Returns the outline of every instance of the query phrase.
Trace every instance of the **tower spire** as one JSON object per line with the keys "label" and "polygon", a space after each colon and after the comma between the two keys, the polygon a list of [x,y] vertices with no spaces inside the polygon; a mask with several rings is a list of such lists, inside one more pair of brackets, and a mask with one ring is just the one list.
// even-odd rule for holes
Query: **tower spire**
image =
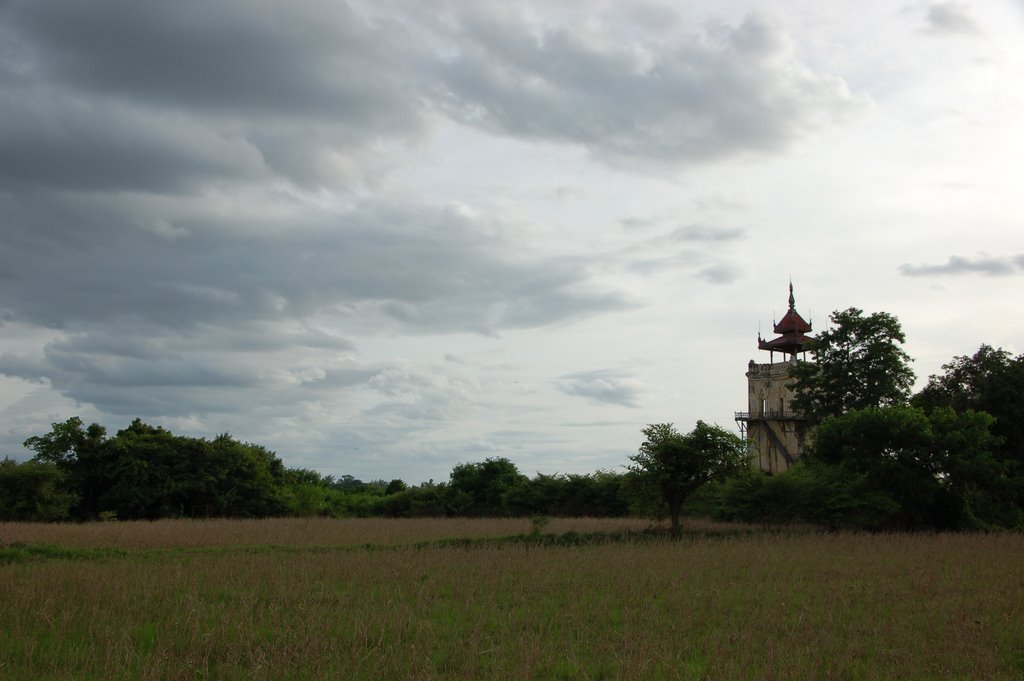
{"label": "tower spire", "polygon": [[782,319],[773,324],[773,331],[780,337],[767,341],[759,337],[758,347],[763,350],[767,350],[773,353],[778,351],[791,356],[796,356],[799,352],[803,352],[805,347],[812,339],[805,335],[812,330],[811,325],[801,317],[795,308],[795,298],[792,280],[790,277],[789,289],[788,310]]}

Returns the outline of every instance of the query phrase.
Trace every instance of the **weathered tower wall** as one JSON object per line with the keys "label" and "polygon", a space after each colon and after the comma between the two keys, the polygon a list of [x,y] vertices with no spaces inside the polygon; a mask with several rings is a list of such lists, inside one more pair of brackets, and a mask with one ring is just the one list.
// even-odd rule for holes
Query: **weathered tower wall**
{"label": "weathered tower wall", "polygon": [[751,360],[746,374],[748,381],[748,412],[746,420],[746,435],[761,470],[768,473],[778,473],[786,470],[799,459],[803,449],[803,418],[793,410],[791,403],[793,396],[789,374],[790,362],[758,364]]}

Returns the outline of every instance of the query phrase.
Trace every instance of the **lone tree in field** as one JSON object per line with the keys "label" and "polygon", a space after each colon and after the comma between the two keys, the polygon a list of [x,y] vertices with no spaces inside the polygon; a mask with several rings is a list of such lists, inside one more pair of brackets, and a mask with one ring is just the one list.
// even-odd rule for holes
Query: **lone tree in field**
{"label": "lone tree in field", "polygon": [[678,432],[671,423],[647,425],[642,431],[646,439],[641,445],[637,454],[630,457],[633,462],[629,469],[641,484],[657,491],[669,512],[672,536],[679,536],[681,530],[680,516],[683,503],[691,494],[708,481],[723,478],[748,466],[746,443],[734,434],[721,428],[698,421],[694,429],[685,435]]}

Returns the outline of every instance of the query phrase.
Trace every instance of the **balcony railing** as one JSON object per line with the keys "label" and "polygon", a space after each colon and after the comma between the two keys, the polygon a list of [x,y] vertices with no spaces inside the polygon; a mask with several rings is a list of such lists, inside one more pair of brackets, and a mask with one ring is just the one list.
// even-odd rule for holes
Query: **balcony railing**
{"label": "balcony railing", "polygon": [[805,415],[793,411],[767,410],[762,412],[735,412],[735,420],[747,422],[752,421],[760,421],[779,420],[790,421],[797,420],[801,421],[806,419]]}

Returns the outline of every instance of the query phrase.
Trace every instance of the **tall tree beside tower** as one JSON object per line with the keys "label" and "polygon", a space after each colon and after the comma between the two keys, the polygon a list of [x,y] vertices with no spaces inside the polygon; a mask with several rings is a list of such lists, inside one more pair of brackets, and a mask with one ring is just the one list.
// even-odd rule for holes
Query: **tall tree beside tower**
{"label": "tall tree beside tower", "polygon": [[911,359],[901,346],[906,339],[898,318],[883,311],[864,316],[863,310],[852,307],[842,311],[833,312],[830,318],[833,327],[818,334],[810,348],[814,362],[793,362],[789,375],[795,379],[793,406],[805,416],[811,425],[819,423],[828,416],[838,416],[850,411],[872,407],[885,407],[906,404],[910,397],[915,374],[910,367]]}

